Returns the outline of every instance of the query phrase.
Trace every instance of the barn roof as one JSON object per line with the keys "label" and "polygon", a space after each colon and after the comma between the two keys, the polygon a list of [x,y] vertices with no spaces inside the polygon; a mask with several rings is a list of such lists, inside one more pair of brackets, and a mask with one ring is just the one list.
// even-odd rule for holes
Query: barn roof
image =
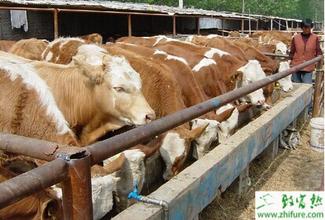
{"label": "barn roof", "polygon": [[159,5],[154,5],[142,3],[130,3],[111,1],[107,1],[93,0],[89,1],[79,0],[25,0],[1,0],[0,5],[13,6],[36,7],[45,7],[66,8],[75,9],[98,10],[110,10],[114,11],[135,12],[140,12],[148,14],[152,13],[166,15],[195,16],[218,17],[222,18],[237,19],[254,19],[254,18],[230,12],[218,12],[210,10],[206,10],[193,8],[182,8],[174,7]]}

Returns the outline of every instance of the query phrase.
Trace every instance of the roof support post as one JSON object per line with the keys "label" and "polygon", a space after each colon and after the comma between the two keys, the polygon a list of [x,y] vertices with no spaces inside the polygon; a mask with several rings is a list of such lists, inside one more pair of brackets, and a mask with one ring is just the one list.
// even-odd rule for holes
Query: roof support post
{"label": "roof support post", "polygon": [[176,17],[174,14],[173,19],[173,36],[176,36]]}
{"label": "roof support post", "polygon": [[130,14],[128,14],[128,35],[129,37],[132,36],[132,15]]}
{"label": "roof support post", "polygon": [[59,35],[58,24],[58,9],[54,9],[53,12],[53,21],[54,35],[54,39],[57,39]]}

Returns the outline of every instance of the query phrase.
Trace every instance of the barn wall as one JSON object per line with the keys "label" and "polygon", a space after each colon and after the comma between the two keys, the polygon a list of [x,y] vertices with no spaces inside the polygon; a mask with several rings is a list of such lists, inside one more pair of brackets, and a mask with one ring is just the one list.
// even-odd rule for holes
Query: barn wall
{"label": "barn wall", "polygon": [[33,38],[31,37],[40,38],[44,38],[49,40],[53,40],[53,14],[50,12],[41,12],[29,11],[27,12],[28,26],[28,30],[26,33],[23,28],[19,29],[12,29],[11,26],[10,14],[9,10],[0,10],[0,39],[5,40],[19,40],[25,38]]}
{"label": "barn wall", "polygon": [[196,18],[192,17],[177,17],[176,20],[176,26],[177,34],[192,34],[196,33]]}
{"label": "barn wall", "polygon": [[134,36],[145,36],[163,34],[171,34],[173,30],[173,21],[172,17],[160,16],[143,16],[137,15],[139,16],[132,16],[132,31]]}
{"label": "barn wall", "polygon": [[59,15],[59,30],[60,36],[76,36],[85,35],[91,33],[98,33],[103,36],[104,42],[109,37],[119,37],[127,35],[127,15],[113,15],[109,14],[89,13],[80,13],[64,12],[60,12]]}

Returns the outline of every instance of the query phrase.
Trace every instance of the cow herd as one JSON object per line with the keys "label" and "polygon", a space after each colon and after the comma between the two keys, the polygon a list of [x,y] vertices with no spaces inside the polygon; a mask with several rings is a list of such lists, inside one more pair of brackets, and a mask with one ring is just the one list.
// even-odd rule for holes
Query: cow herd
{"label": "cow herd", "polygon": [[[275,73],[289,68],[289,62],[268,58],[263,52],[287,53],[291,37],[269,32],[256,33],[255,38],[232,38],[215,35],[201,36],[190,36],[182,40],[162,36],[144,37],[123,37],[112,43],[103,44],[100,34],[93,34],[72,38],[58,38],[51,42],[41,39],[26,39],[18,41],[0,41],[0,99],[0,132],[15,134],[75,146],[85,146],[95,142],[109,133],[126,126],[139,126],[241,87],[248,85]],[[217,143],[223,143],[237,129],[239,112],[245,112],[254,105],[266,110],[272,107],[272,96],[275,85],[271,84],[261,89],[257,90],[234,102],[217,109],[154,138],[146,144],[138,145],[113,157],[106,160],[100,165],[92,166],[92,198],[95,219],[100,219],[110,211],[114,204],[117,210],[123,210],[130,204],[126,197],[136,182],[140,192],[144,183],[145,169],[145,159],[154,154],[159,154],[166,165],[162,177],[167,181],[181,171],[189,158],[201,159]],[[32,195],[0,211],[0,219],[59,219],[62,214],[61,198],[63,194],[59,185]],[[16,155],[11,155],[6,152],[0,152],[0,181],[5,180],[26,171],[26,164],[31,169],[45,162]],[[290,77],[285,77],[278,82],[284,92],[289,92],[293,87]],[[11,170],[12,165],[17,169]]]}

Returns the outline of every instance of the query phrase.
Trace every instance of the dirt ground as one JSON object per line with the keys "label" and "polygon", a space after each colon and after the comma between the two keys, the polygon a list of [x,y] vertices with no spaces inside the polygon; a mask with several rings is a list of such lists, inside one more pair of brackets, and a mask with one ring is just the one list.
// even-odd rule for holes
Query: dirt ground
{"label": "dirt ground", "polygon": [[309,147],[310,131],[309,121],[307,121],[301,132],[301,142],[296,150],[285,150],[280,148],[277,157],[272,161],[266,159],[262,157],[254,160],[250,167],[250,176],[252,184],[248,192],[240,198],[238,196],[235,192],[235,184],[228,188],[220,197],[216,199],[200,213],[200,220],[224,220],[241,219],[246,220],[254,219],[255,199],[255,191],[306,191],[319,190],[320,188],[322,176],[324,172],[324,154],[313,150]]}

